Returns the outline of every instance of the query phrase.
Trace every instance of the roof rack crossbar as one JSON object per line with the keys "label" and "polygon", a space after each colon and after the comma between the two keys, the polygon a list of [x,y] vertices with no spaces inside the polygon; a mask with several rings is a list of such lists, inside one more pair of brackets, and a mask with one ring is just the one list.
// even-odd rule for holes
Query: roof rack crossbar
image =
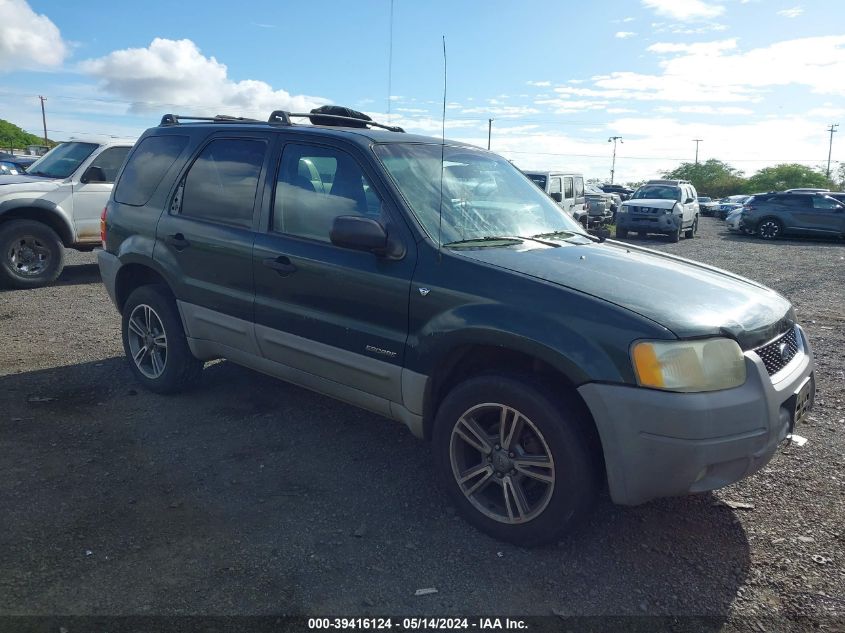
{"label": "roof rack crossbar", "polygon": [[286,115],[289,117],[305,118],[318,117],[322,119],[329,119],[341,121],[353,121],[359,123],[363,123],[369,126],[373,126],[395,132],[400,132],[404,133],[404,129],[398,126],[391,126],[379,123],[374,121],[353,117],[344,116],[319,113],[294,113],[290,112]]}
{"label": "roof rack crossbar", "polygon": [[219,114],[213,117],[207,117],[191,116],[172,114],[164,114],[159,125],[165,126],[170,125],[177,125],[184,121],[198,121],[221,122],[244,123],[264,123],[256,119]]}

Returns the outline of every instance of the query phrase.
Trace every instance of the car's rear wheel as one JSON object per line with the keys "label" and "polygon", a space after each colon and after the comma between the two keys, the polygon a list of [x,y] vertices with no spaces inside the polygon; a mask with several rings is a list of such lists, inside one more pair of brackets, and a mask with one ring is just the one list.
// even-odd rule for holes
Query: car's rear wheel
{"label": "car's rear wheel", "polygon": [[129,296],[122,310],[122,334],[124,349],[131,368],[137,380],[147,388],[158,393],[173,393],[183,390],[197,381],[202,371],[203,363],[193,356],[188,346],[175,302],[166,287],[155,285],[138,287]]}
{"label": "car's rear wheel", "polygon": [[757,233],[761,239],[772,240],[781,236],[783,232],[783,226],[781,222],[774,218],[765,218],[757,225]]}
{"label": "car's rear wheel", "polygon": [[41,222],[30,220],[11,220],[0,225],[0,280],[6,285],[17,288],[33,288],[45,285],[54,281],[62,271],[64,263],[64,247],[59,237],[53,229]]}
{"label": "car's rear wheel", "polygon": [[698,216],[695,216],[691,228],[685,231],[685,238],[690,239],[694,238],[697,232],[698,228]]}
{"label": "car's rear wheel", "polygon": [[558,539],[586,513],[597,493],[599,479],[595,456],[585,440],[583,412],[573,402],[555,400],[550,393],[533,386],[523,379],[498,376],[482,376],[467,381],[454,388],[443,402],[436,417],[433,442],[438,476],[444,489],[464,517],[479,529],[501,540],[523,545],[546,543]]}

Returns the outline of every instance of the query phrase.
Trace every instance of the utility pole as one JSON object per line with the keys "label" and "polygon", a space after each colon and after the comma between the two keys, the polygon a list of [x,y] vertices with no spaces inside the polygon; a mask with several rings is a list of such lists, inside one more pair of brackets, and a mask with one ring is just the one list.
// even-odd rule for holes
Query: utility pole
{"label": "utility pole", "polygon": [[44,142],[45,146],[48,146],[48,140],[46,123],[46,119],[44,102],[46,101],[46,97],[39,95],[40,102],[42,113],[43,132],[44,136]]}
{"label": "utility pole", "polygon": [[695,158],[695,165],[698,165],[699,159],[698,161],[699,151],[699,143],[703,141],[703,139],[691,139],[696,143]]}
{"label": "utility pole", "polygon": [[617,146],[617,142],[624,143],[621,136],[613,136],[608,139],[608,142],[613,142],[613,153],[611,173],[610,184],[614,184],[615,168],[616,150]]}
{"label": "utility pole", "polygon": [[493,119],[491,118],[489,119],[488,120],[488,144],[487,149],[490,150],[491,148],[491,143],[492,125]]}
{"label": "utility pole", "polygon": [[827,170],[826,172],[828,180],[830,177],[830,168],[832,148],[832,141],[834,132],[836,132],[839,124],[831,124],[827,130],[830,134],[829,148],[829,152],[827,164]]}

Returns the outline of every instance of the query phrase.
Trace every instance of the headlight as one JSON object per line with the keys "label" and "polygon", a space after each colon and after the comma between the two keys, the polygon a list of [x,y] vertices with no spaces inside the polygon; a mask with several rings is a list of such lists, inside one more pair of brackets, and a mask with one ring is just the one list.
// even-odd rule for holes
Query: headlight
{"label": "headlight", "polygon": [[628,207],[627,205],[622,205],[617,211],[617,213],[628,213],[629,208]]}
{"label": "headlight", "polygon": [[746,379],[745,360],[741,349],[735,341],[723,337],[690,341],[643,341],[635,343],[631,349],[631,357],[638,383],[642,386],[678,392],[700,392],[726,389],[742,385]]}

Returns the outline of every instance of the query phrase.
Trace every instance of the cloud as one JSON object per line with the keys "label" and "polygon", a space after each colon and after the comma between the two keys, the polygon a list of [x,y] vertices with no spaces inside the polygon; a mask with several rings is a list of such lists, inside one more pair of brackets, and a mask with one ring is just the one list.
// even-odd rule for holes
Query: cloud
{"label": "cloud", "polygon": [[328,102],[325,98],[300,95],[292,95],[285,90],[275,89],[265,82],[254,80],[234,81],[228,77],[227,67],[214,58],[203,56],[195,43],[188,39],[178,40],[155,38],[149,47],[118,50],[100,58],[81,62],[81,70],[98,79],[105,91],[131,102],[130,111],[139,114],[161,111],[164,107],[190,108],[192,112],[208,114],[227,113],[265,118],[272,110],[281,109],[300,112]]}
{"label": "cloud", "polygon": [[715,4],[708,3],[701,0],[642,0],[642,3],[645,7],[653,10],[659,15],[680,21],[685,21],[703,19],[711,19],[723,14],[725,10],[723,6]]}
{"label": "cloud", "polygon": [[649,74],[621,71],[592,77],[590,87],[560,86],[554,89],[562,98],[581,97],[599,100],[624,101],[715,102],[759,102],[772,87],[792,85],[807,87],[816,94],[845,95],[845,85],[830,78],[845,76],[845,35],[801,38],[774,43],[769,46],[741,51],[735,39],[690,44],[658,43],[651,45],[648,51],[667,56],[659,62],[661,74]]}
{"label": "cloud", "polygon": [[794,7],[778,11],[777,10],[777,15],[788,18],[795,18],[801,15],[804,11],[803,7],[799,6]]}
{"label": "cloud", "polygon": [[[466,108],[461,110],[461,114],[473,114],[490,115],[498,117],[511,118],[527,115],[536,114],[540,112],[538,109],[525,106],[494,106],[492,107],[482,107]],[[496,101],[495,99],[491,99],[490,102]]]}
{"label": "cloud", "polygon": [[530,80],[525,83],[529,85],[537,87],[548,87],[552,85],[552,81],[532,81]]}
{"label": "cloud", "polygon": [[44,15],[36,14],[25,0],[0,0],[0,71],[23,70],[35,70],[61,66],[69,52],[69,46],[63,39],[59,30],[49,18]]}
{"label": "cloud", "polygon": [[625,31],[619,31],[615,33],[615,37],[621,39],[626,39],[636,35],[636,33],[635,32]]}

